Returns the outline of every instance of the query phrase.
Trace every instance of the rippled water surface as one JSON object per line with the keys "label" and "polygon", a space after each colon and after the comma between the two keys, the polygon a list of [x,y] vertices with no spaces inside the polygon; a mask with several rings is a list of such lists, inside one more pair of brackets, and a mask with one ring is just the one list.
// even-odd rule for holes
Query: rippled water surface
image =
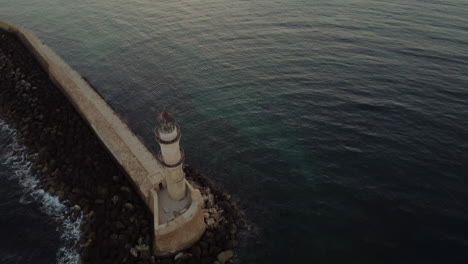
{"label": "rippled water surface", "polygon": [[126,0],[105,1],[65,0],[0,0],[0,18],[22,25],[32,30],[79,72],[93,83],[95,87],[154,151],[158,148],[151,133],[157,113],[166,105],[174,112],[183,130],[183,146],[189,162],[223,185],[237,197],[250,218],[261,230],[258,242],[239,251],[245,261],[279,263],[304,261],[314,263],[466,263],[468,255],[468,2],[459,0],[448,1],[294,0],[247,1],[231,0],[206,1]]}

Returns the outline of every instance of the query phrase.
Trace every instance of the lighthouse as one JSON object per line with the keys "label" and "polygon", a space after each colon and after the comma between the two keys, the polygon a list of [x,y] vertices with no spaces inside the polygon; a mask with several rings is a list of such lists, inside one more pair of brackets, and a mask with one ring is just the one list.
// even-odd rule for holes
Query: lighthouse
{"label": "lighthouse", "polygon": [[159,143],[161,151],[158,155],[158,160],[166,170],[166,184],[169,195],[170,198],[174,200],[182,200],[186,194],[185,176],[182,168],[184,160],[184,153],[179,144],[181,136],[181,131],[175,120],[174,115],[170,113],[165,108],[157,118],[159,125],[155,132],[157,141]]}
{"label": "lighthouse", "polygon": [[151,196],[148,201],[153,213],[154,227],[154,254],[160,256],[167,256],[189,247],[198,241],[205,231],[206,226],[204,220],[204,200],[200,191],[192,186],[192,184],[185,179],[185,175],[182,168],[184,160],[184,153],[179,144],[181,136],[180,128],[177,124],[173,114],[164,109],[161,114],[157,117],[158,125],[154,132],[155,132],[156,139],[160,146],[160,151],[155,157],[157,161],[162,177],[151,180],[153,188],[149,191]]}

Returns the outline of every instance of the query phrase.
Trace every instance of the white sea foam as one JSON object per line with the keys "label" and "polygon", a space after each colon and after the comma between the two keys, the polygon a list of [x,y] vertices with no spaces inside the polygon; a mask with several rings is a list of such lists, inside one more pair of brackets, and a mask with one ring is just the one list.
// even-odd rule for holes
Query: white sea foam
{"label": "white sea foam", "polygon": [[60,224],[61,237],[62,246],[57,253],[57,263],[62,264],[70,264],[77,263],[79,258],[78,252],[76,251],[79,238],[80,238],[80,224],[83,216],[78,217],[75,222],[70,219],[65,217],[65,213],[72,210],[59,201],[58,197],[52,196],[44,190],[38,188],[39,179],[31,173],[32,164],[28,161],[30,157],[26,154],[25,147],[19,144],[16,140],[16,131],[8,126],[4,121],[0,120],[0,134],[7,137],[6,142],[1,142],[0,162],[13,170],[15,173],[10,175],[9,179],[13,180],[17,180],[19,184],[23,187],[23,194],[18,201],[22,204],[28,204],[34,201],[38,202],[41,206],[42,211]]}

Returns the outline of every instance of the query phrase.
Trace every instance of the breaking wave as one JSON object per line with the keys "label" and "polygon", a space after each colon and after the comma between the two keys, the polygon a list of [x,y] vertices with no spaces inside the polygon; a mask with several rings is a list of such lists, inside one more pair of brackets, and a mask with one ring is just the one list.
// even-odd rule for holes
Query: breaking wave
{"label": "breaking wave", "polygon": [[6,142],[1,142],[2,151],[0,154],[0,162],[15,171],[8,178],[11,180],[16,180],[22,188],[23,193],[18,201],[24,205],[28,204],[32,202],[37,202],[40,206],[41,211],[50,217],[55,221],[60,224],[58,228],[61,234],[60,238],[62,247],[58,249],[56,256],[58,264],[71,264],[78,263],[79,255],[77,251],[80,234],[80,224],[82,220],[82,214],[74,221],[66,217],[66,213],[72,210],[59,201],[58,197],[51,195],[38,187],[40,180],[32,173],[31,168],[34,165],[29,161],[35,156],[28,154],[25,147],[16,141],[16,130],[8,126],[4,121],[0,119],[0,134],[7,137]]}

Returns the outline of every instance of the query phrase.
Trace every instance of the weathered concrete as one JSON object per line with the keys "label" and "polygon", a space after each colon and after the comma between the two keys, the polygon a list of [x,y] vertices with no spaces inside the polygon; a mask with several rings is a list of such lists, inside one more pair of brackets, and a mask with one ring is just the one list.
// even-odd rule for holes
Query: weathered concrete
{"label": "weathered concrete", "polygon": [[190,206],[191,202],[190,195],[184,195],[184,199],[178,200],[174,200],[170,198],[167,187],[157,191],[159,203],[159,211],[158,209],[159,217],[159,222],[162,224],[170,221],[174,219],[179,215],[183,213]]}
{"label": "weathered concrete", "polygon": [[[186,183],[188,194],[191,200],[190,207],[179,216],[169,222],[163,223],[158,221],[157,226],[155,222],[155,241],[154,245],[155,254],[160,255],[167,255],[172,254],[180,250],[188,247],[200,239],[205,229],[205,225],[203,211],[203,198],[199,190],[193,188],[190,184]],[[158,203],[153,203],[154,208],[153,212],[159,212]],[[157,193],[153,191],[153,195],[157,195]]]}
{"label": "weathered concrete", "polygon": [[179,143],[181,138],[181,129],[176,125],[175,117],[164,109],[157,119],[159,124],[155,134],[157,140],[160,146],[161,152],[160,159],[159,159],[166,170],[166,182],[169,195],[173,200],[182,200],[186,195],[186,191],[185,176],[182,168],[184,159]]}
{"label": "weathered concrete", "polygon": [[199,191],[194,188],[185,180],[179,182],[184,185],[190,202],[187,209],[183,208],[178,216],[172,219],[160,222],[158,206],[162,202],[168,204],[164,199],[158,200],[160,184],[165,187],[171,172],[160,164],[153,155],[142,143],[103,99],[77,72],[72,69],[56,54],[33,34],[20,26],[14,25],[0,20],[0,29],[16,34],[36,58],[50,78],[62,92],[92,129],[97,136],[130,177],[137,191],[153,213],[154,217],[155,253],[159,255],[167,255],[187,247],[198,240],[205,230],[204,220],[202,211],[203,201]]}

